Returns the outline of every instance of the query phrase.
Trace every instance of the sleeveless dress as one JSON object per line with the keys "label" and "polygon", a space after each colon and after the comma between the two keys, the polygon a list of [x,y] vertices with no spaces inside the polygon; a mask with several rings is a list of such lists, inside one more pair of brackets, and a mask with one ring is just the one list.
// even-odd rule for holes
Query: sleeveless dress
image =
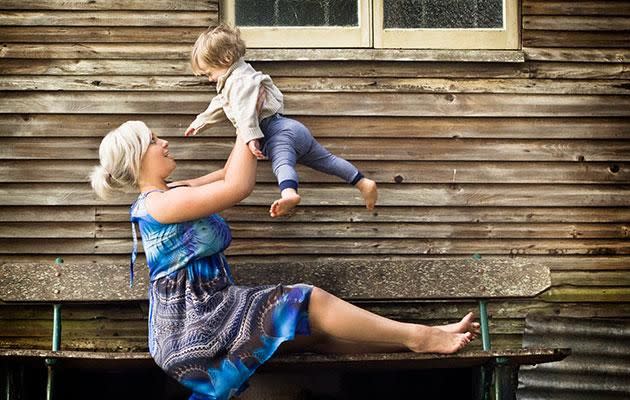
{"label": "sleeveless dress", "polygon": [[295,335],[309,335],[308,307],[312,286],[304,284],[249,287],[236,286],[223,252],[232,240],[228,224],[217,214],[185,223],[163,224],[154,219],[146,210],[145,201],[150,191],[141,194],[131,207],[131,223],[139,226],[150,273],[149,298],[149,350],[156,363],[168,374],[193,391],[189,400],[212,399],[227,399],[245,389],[249,378],[260,365],[270,358],[282,342],[293,339]]}

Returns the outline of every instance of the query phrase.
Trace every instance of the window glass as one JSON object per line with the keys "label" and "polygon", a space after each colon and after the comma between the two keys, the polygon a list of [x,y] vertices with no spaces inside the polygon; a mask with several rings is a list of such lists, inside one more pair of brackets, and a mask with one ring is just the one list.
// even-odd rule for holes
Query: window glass
{"label": "window glass", "polygon": [[503,0],[384,0],[383,8],[384,16],[384,28],[425,29],[439,28],[444,29],[503,28]]}
{"label": "window glass", "polygon": [[358,26],[358,0],[235,0],[236,25],[242,26]]}

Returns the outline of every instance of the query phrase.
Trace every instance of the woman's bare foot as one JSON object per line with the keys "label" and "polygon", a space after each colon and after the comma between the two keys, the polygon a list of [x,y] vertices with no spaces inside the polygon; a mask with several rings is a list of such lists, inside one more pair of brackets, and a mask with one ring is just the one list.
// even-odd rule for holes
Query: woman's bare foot
{"label": "woman's bare foot", "polygon": [[436,327],[418,325],[414,327],[415,329],[414,336],[411,341],[407,346],[411,351],[422,353],[430,353],[451,354],[457,352],[470,343],[474,334],[469,332],[459,333],[446,332]]}
{"label": "woman's bare foot", "polygon": [[377,187],[376,183],[372,180],[366,178],[362,178],[355,186],[360,190],[366,206],[367,210],[373,210],[375,206],[378,196]]}
{"label": "woman's bare foot", "polygon": [[301,199],[300,195],[294,190],[296,189],[288,188],[281,191],[281,198],[275,201],[272,204],[269,211],[271,217],[273,218],[285,215],[296,206],[300,203]]}
{"label": "woman's bare foot", "polygon": [[450,324],[438,326],[435,327],[446,332],[455,333],[460,333],[471,332],[474,337],[478,335],[480,331],[480,325],[478,322],[474,322],[473,318],[474,318],[473,314],[474,313],[470,312],[462,318],[462,320],[457,323]]}

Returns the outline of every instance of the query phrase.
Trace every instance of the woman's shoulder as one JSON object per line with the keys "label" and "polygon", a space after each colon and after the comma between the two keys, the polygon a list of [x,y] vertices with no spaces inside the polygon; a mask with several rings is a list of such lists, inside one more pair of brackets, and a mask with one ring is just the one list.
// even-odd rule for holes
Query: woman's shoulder
{"label": "woman's shoulder", "polygon": [[165,191],[160,189],[157,189],[149,191],[140,193],[136,199],[132,204],[130,208],[130,217],[131,221],[141,220],[142,219],[147,220],[150,222],[159,223],[148,211],[146,202],[147,198],[150,194],[158,192],[162,193]]}

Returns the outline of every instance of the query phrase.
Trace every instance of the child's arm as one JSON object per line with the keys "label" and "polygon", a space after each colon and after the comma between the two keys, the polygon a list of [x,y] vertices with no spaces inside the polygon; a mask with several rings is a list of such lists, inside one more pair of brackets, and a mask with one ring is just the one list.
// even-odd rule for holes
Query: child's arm
{"label": "child's arm", "polygon": [[190,125],[185,132],[184,136],[196,135],[198,131],[207,125],[216,123],[227,119],[223,111],[222,104],[221,100],[219,96],[215,96],[210,103],[207,109],[203,113],[199,114],[196,118]]}

